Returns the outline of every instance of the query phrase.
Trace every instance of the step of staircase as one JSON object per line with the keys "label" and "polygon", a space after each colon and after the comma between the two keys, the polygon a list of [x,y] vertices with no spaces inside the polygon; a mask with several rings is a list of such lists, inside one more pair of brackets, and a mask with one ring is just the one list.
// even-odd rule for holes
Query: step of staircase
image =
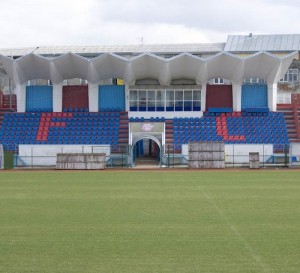
{"label": "step of staircase", "polygon": [[300,141],[296,126],[297,125],[296,122],[299,122],[299,117],[300,111],[298,111],[298,106],[297,109],[298,120],[295,120],[295,116],[294,112],[295,106],[291,104],[288,105],[277,105],[277,110],[278,112],[282,112],[284,116],[288,134],[289,140],[291,142],[298,142]]}

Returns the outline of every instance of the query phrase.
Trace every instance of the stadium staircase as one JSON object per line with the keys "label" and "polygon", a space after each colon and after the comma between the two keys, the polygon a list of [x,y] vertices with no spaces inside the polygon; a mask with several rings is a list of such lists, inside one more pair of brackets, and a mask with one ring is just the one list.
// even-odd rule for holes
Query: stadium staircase
{"label": "stadium staircase", "polygon": [[292,103],[290,104],[278,104],[277,107],[277,111],[283,113],[285,119],[288,135],[290,142],[300,142],[300,94],[292,94]]}
{"label": "stadium staircase", "polygon": [[[4,120],[5,113],[18,110],[17,109],[16,102],[16,95],[12,95],[12,102],[10,102],[10,96],[8,95],[4,95],[3,92],[0,92],[0,132],[1,130],[2,124]],[[10,107],[10,103],[11,105],[13,107]]]}
{"label": "stadium staircase", "polygon": [[17,108],[16,95],[14,94],[11,95],[11,97],[10,99],[10,95],[4,94],[1,91],[0,94],[0,112],[16,112],[17,110]]}
{"label": "stadium staircase", "polygon": [[2,112],[0,112],[0,132],[1,130],[2,125],[4,118],[4,113]]}
{"label": "stadium staircase", "polygon": [[165,121],[165,141],[166,145],[173,145],[174,143],[174,120],[170,119],[169,119]]}
{"label": "stadium staircase", "polygon": [[118,143],[119,145],[123,145],[128,144],[129,130],[129,124],[128,113],[126,112],[121,112],[120,115],[119,127],[118,136]]}

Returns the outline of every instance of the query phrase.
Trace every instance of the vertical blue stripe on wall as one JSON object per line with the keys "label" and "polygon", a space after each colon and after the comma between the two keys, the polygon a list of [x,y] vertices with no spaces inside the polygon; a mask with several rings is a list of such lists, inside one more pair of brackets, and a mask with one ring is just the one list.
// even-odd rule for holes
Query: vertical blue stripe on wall
{"label": "vertical blue stripe on wall", "polygon": [[99,111],[108,110],[118,110],[116,109],[123,111],[125,110],[125,86],[123,85],[103,85],[99,86]]}
{"label": "vertical blue stripe on wall", "polygon": [[242,109],[247,108],[268,107],[268,92],[267,85],[252,85],[246,84],[242,86],[242,101],[241,106],[242,104]]}
{"label": "vertical blue stripe on wall", "polygon": [[53,87],[51,86],[26,86],[26,111],[29,112],[43,111],[44,112],[52,112],[53,110]]}

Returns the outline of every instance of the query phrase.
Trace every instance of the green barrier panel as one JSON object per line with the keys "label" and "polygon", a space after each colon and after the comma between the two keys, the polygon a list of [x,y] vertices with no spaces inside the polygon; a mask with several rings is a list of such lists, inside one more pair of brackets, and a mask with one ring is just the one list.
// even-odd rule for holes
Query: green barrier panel
{"label": "green barrier panel", "polygon": [[5,153],[4,151],[4,169],[13,169],[14,167],[14,152],[10,151],[6,151]]}

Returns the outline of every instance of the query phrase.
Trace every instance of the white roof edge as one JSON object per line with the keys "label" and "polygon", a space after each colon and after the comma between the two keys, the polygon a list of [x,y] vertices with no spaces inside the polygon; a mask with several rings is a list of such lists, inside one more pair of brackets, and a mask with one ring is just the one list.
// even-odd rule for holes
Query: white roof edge
{"label": "white roof edge", "polygon": [[130,45],[120,45],[88,46],[45,46],[35,47],[13,48],[0,48],[0,54],[11,57],[15,56],[19,57],[25,55],[29,53],[35,53],[41,55],[59,55],[64,54],[70,52],[82,55],[87,54],[118,53],[131,53],[136,54],[140,53],[167,54],[172,54],[185,52],[196,53],[216,52],[223,51],[225,43],[187,43],[185,44],[152,44]]}
{"label": "white roof edge", "polygon": [[[0,55],[0,60],[5,64],[5,68],[17,82],[23,82],[41,76],[50,79],[55,83],[59,82],[63,79],[75,77],[79,77],[95,82],[109,76],[113,77],[117,76],[123,78],[129,83],[144,77],[157,78],[162,82],[167,83],[172,79],[171,69],[176,69],[176,77],[183,77],[187,75],[187,66],[184,59],[178,58],[178,62],[173,62],[167,58],[160,58],[149,53],[141,54],[140,56],[127,60],[107,54],[108,58],[90,60],[84,57],[74,54],[67,53],[60,56],[62,59],[67,56],[72,56],[64,62],[57,62],[49,57],[47,62],[40,62],[39,59],[32,60],[31,58],[21,58],[14,60],[10,58]],[[287,65],[296,56],[296,52],[288,55],[284,58],[262,51],[245,58],[240,57],[223,51],[216,54],[212,57],[206,60],[192,56],[188,58],[193,59],[193,69],[198,70],[192,73],[194,78],[199,81],[203,82],[207,79],[213,78],[218,74],[225,77],[229,75],[229,80],[236,80],[241,79],[246,76],[255,76],[260,73],[264,78],[272,72],[272,75],[279,74],[273,69],[279,69],[273,67],[275,63],[279,65],[283,60]],[[238,73],[236,70],[231,72],[220,70],[220,67],[235,66],[238,60],[241,65],[239,69],[244,72]],[[263,66],[259,63],[248,61],[257,58],[264,58],[265,62]],[[147,70],[139,70],[140,65],[147,65]],[[145,57],[149,57],[157,61],[149,63]],[[218,57],[220,60],[220,65],[214,62]],[[75,67],[70,59],[76,60],[76,65]],[[134,61],[139,59],[143,62],[142,63]],[[204,76],[199,78],[199,72]],[[26,56],[31,56],[34,54],[30,53]],[[229,56],[226,58],[221,58],[223,56]],[[114,59],[119,61],[115,63]],[[16,65],[18,69],[15,72]],[[100,65],[94,65],[95,63]],[[46,58],[40,59],[45,60]]]}

